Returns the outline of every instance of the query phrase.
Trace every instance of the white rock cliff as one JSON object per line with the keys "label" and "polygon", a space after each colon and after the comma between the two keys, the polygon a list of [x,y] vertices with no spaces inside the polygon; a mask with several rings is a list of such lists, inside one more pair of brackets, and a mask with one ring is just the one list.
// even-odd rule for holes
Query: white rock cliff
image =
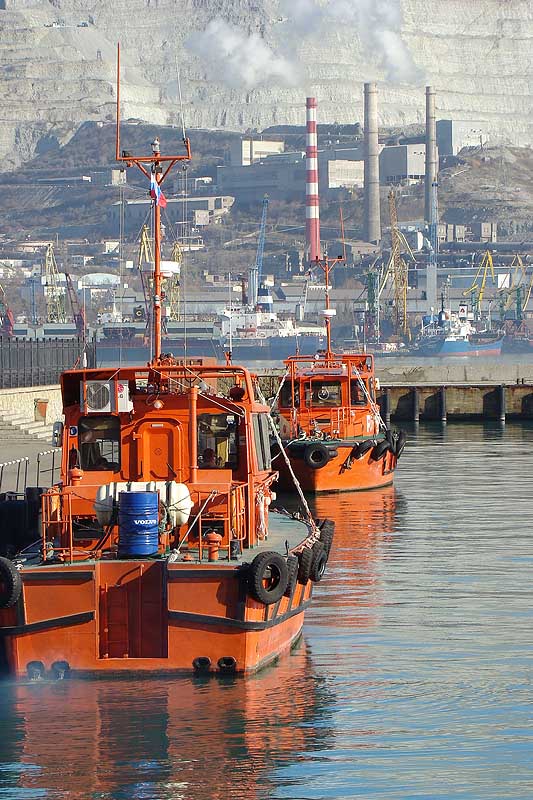
{"label": "white rock cliff", "polygon": [[[530,146],[533,141],[533,104],[531,90],[533,74],[533,3],[523,0],[332,0],[218,0],[0,0],[0,102],[0,169],[11,169],[56,139],[64,143],[83,121],[114,119],[116,41],[121,40],[123,67],[121,87],[123,118],[134,117],[156,123],[180,123],[177,70],[179,64],[186,126],[242,130],[278,124],[305,124],[305,95],[317,95],[320,122],[362,122],[362,83],[371,80],[379,83],[379,112],[381,125],[399,125],[423,121],[425,83],[436,88],[438,118],[450,118],[494,141]],[[290,10],[298,7],[298,19]]]}

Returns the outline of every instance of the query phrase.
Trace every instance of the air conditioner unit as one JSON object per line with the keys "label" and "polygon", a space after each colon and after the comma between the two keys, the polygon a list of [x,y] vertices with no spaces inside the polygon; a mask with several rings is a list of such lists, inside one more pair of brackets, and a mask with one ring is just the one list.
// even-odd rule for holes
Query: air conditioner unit
{"label": "air conditioner unit", "polygon": [[[82,409],[86,407],[87,413],[111,413],[116,411],[121,412],[130,412],[133,408],[133,404],[129,398],[129,388],[127,384],[120,381],[105,381],[93,380],[81,384],[81,390],[80,405]],[[115,408],[117,398],[118,400],[118,408]],[[84,394],[84,385],[85,387],[85,397]]]}

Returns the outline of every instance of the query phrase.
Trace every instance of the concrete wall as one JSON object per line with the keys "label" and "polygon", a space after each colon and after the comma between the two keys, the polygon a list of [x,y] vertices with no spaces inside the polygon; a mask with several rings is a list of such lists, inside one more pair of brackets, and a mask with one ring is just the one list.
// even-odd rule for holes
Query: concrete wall
{"label": "concrete wall", "polygon": [[435,361],[428,363],[422,360],[403,358],[377,358],[376,363],[376,373],[382,385],[401,384],[416,384],[447,385],[455,383],[463,383],[474,385],[482,383],[497,384],[515,384],[523,380],[527,383],[533,383],[533,363],[514,363],[501,360],[480,359],[476,360],[461,360],[457,363],[448,361],[441,363]]}
{"label": "concrete wall", "polygon": [[62,405],[59,385],[26,388],[6,389],[0,391],[0,416],[4,413],[18,413],[25,416],[31,421],[34,419],[36,400],[48,400],[48,404],[46,414],[46,424],[51,424],[57,420],[62,419]]}

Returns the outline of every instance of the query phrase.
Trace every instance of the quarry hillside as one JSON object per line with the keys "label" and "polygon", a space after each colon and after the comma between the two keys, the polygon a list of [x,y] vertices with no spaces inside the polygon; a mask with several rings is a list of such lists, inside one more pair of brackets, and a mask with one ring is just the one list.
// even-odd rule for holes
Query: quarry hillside
{"label": "quarry hillside", "polygon": [[437,93],[437,116],[461,123],[466,131],[496,145],[529,146],[533,141],[533,102],[530,88],[533,77],[533,4],[528,0],[388,0],[376,3],[341,0],[128,0],[0,0],[0,145],[1,169],[5,171],[69,140],[83,121],[109,121],[114,118],[116,41],[121,40],[123,68],[122,93],[124,118],[138,118],[156,124],[180,124],[178,63],[181,75],[182,105],[187,126],[241,131],[281,124],[302,125],[305,117],[304,98],[308,93],[317,96],[321,121],[344,123],[362,121],[362,85],[366,80],[379,82],[379,119],[382,126],[400,126],[424,121],[424,85],[431,84]]}

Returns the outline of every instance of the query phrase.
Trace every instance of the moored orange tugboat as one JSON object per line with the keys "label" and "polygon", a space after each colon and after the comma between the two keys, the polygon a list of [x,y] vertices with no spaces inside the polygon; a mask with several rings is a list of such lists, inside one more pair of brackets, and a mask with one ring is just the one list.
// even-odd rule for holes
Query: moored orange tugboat
{"label": "moored orange tugboat", "polygon": [[256,670],[290,647],[299,635],[314,583],[322,578],[331,545],[333,524],[317,527],[307,512],[304,520],[271,511],[272,485],[278,475],[271,467],[268,406],[256,399],[251,375],[242,367],[180,361],[161,353],[161,185],[174,164],[191,157],[189,141],[184,139],[185,154],[162,156],[157,138],[149,156],[136,156],[120,151],[117,119],[117,160],[139,168],[150,181],[153,204],[154,238],[153,312],[154,354],[148,366],[68,370],[61,378],[64,417],[61,482],[44,493],[42,500],[42,534],[40,543],[11,559],[0,557],[0,642],[10,674],[38,678],[44,675],[64,676],[68,673],[156,673],[179,670],[246,672]]}
{"label": "moored orange tugboat", "polygon": [[335,354],[331,347],[331,318],[336,311],[329,306],[329,273],[332,263],[327,258],[316,263],[325,271],[326,297],[324,313],[327,333],[327,349],[314,357],[297,355],[284,362],[287,369],[278,388],[277,408],[281,440],[285,457],[274,444],[275,465],[280,471],[280,487],[286,490],[290,489],[294,474],[304,491],[315,492],[362,490],[385,486],[392,483],[397,461],[405,446],[405,433],[390,431],[382,420],[376,397],[377,382],[375,377],[373,356],[368,354]]}

